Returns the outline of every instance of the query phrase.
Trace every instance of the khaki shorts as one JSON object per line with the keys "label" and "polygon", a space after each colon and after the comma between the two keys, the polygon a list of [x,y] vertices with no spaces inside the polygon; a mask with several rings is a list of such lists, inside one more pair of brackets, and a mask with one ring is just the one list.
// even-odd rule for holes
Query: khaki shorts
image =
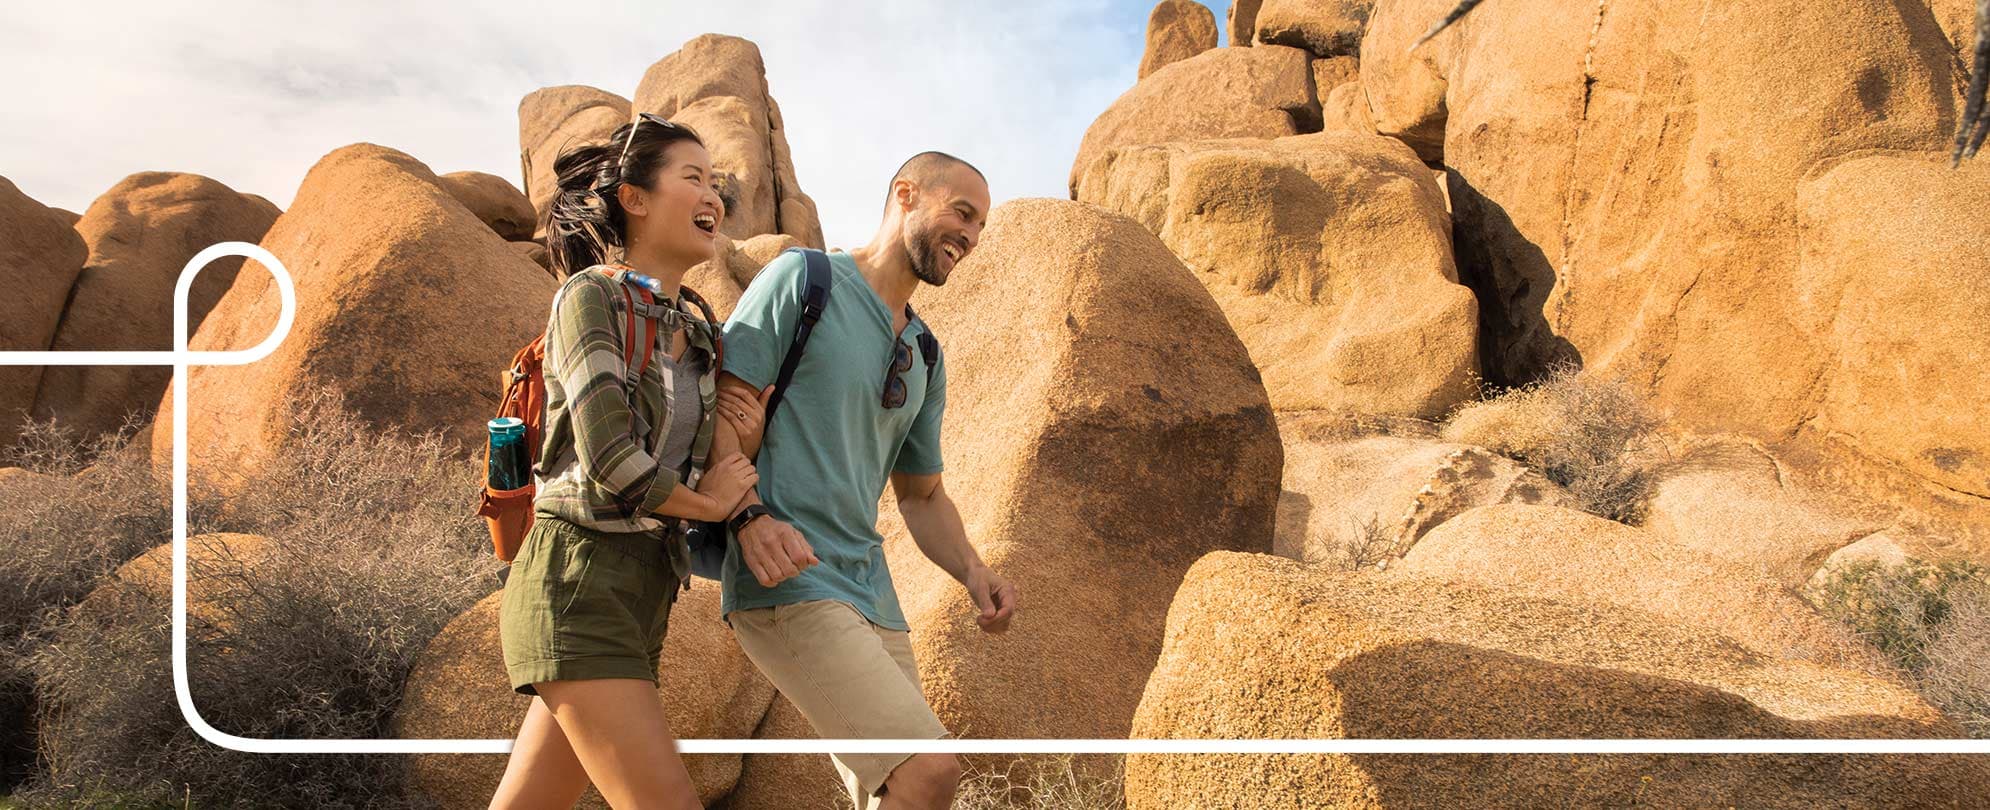
{"label": "khaki shorts", "polygon": [[545,515],[538,515],[522,543],[505,585],[500,607],[501,643],[509,681],[517,693],[537,694],[533,684],[547,681],[619,678],[657,680],[662,644],[679,583],[660,533],[611,533],[598,531]]}
{"label": "khaki shorts", "polygon": [[[829,599],[732,612],[727,618],[742,648],[764,675],[798,708],[823,739],[942,739],[950,736],[923,696],[908,633],[875,626],[849,604]],[[912,754],[845,754],[832,757],[857,808],[876,808],[877,793],[890,773]]]}

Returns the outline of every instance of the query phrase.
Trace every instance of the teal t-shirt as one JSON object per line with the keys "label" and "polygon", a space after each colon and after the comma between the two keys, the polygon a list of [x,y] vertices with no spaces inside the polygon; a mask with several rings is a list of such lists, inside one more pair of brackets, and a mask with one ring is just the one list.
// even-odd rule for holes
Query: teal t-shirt
{"label": "teal t-shirt", "polygon": [[[923,475],[941,472],[940,438],[946,376],[944,359],[938,359],[929,388],[926,365],[918,347],[919,321],[909,323],[902,334],[893,335],[894,317],[846,253],[830,253],[832,292],[777,412],[766,428],[756,464],[760,476],[757,491],[771,513],[794,527],[809,542],[821,563],[771,589],[763,588],[741,561],[737,543],[729,543],[722,576],[722,613],[821,599],[847,602],[878,626],[907,631],[876,526],[878,503],[892,471]],[[793,338],[807,289],[805,258],[793,252],[782,254],[764,268],[745,291],[724,329],[724,369],[759,389],[773,383]],[[908,391],[904,407],[884,409],[883,394],[895,340],[905,343],[913,362],[901,376]]]}

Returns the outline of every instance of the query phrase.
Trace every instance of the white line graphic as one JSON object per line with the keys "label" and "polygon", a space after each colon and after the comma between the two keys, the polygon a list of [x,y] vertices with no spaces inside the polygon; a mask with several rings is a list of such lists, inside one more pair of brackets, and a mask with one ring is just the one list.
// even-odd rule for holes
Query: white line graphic
{"label": "white line graphic", "polygon": [[[242,737],[222,732],[203,720],[190,697],[186,657],[186,603],[187,369],[192,365],[243,365],[267,357],[284,341],[295,322],[296,296],[293,281],[284,265],[261,246],[242,242],[221,242],[198,253],[182,269],[174,291],[174,348],[170,351],[0,351],[0,365],[169,365],[173,367],[173,675],[177,702],[185,720],[204,740],[227,749],[259,753],[334,754],[380,754],[509,753],[511,739],[274,739]],[[1940,739],[1086,739],[812,740],[684,739],[677,746],[686,754],[954,753],[959,754],[1544,754],[1990,754],[1990,740]],[[229,351],[189,351],[188,292],[200,269],[220,258],[240,256],[255,260],[273,275],[281,296],[281,313],[273,333],[253,349]]]}

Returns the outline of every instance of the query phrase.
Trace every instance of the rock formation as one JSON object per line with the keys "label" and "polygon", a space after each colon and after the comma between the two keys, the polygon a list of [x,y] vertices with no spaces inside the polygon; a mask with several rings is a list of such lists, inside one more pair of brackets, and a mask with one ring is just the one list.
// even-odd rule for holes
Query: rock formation
{"label": "rock formation", "polygon": [[[293,275],[299,301],[295,323],[285,342],[269,357],[247,365],[197,366],[190,369],[189,470],[220,485],[224,497],[247,473],[284,447],[285,403],[306,386],[322,386],[343,395],[346,405],[366,421],[415,431],[440,430],[467,453],[479,451],[500,390],[493,380],[517,349],[543,330],[555,282],[448,195],[427,167],[395,150],[364,144],[334,150],[309,171],[289,210],[279,217],[262,242]],[[267,272],[251,261],[211,312],[190,344],[194,350],[245,350],[270,334],[280,309],[279,293]],[[151,438],[156,467],[170,462],[172,397],[169,385]]]}
{"label": "rock formation", "polygon": [[[46,351],[55,337],[69,291],[80,274],[88,254],[87,247],[66,216],[26,196],[11,182],[0,176],[0,279],[7,283],[9,294],[0,300],[0,350]],[[32,410],[44,369],[32,366],[0,366],[0,448],[14,446],[22,425]]]}
{"label": "rock formation", "polygon": [[1261,369],[1274,409],[1315,409],[1436,418],[1475,394],[1477,309],[1471,291],[1457,283],[1443,198],[1429,172],[1406,147],[1392,139],[1343,133],[1320,133],[1268,141],[1237,140],[1133,147],[1104,152],[1080,181],[1077,198],[1127,213],[1158,234],[1209,289]]}
{"label": "rock formation", "polygon": [[504,178],[483,172],[463,171],[443,175],[437,180],[446,191],[506,241],[525,241],[533,238],[537,217],[530,200]]}
{"label": "rock formation", "polygon": [[779,107],[768,92],[765,70],[757,45],[736,37],[708,34],[687,42],[682,49],[649,67],[632,101],[635,111],[654,113],[696,129],[712,154],[715,168],[728,175],[730,206],[720,230],[737,240],[763,234],[789,234],[807,246],[822,247],[823,239],[814,203],[799,187]]}
{"label": "rock formation", "polygon": [[[75,227],[90,250],[50,348],[60,350],[171,350],[174,288],[186,263],[206,247],[225,241],[260,242],[281,211],[262,197],[239,193],[212,179],[192,174],[145,172],[127,177],[97,199]],[[35,419],[55,419],[85,437],[119,429],[130,413],[148,414],[156,407],[171,378],[170,366],[56,366],[44,371],[34,407]],[[227,257],[202,269],[190,290],[188,321],[192,333],[233,283],[244,259]]]}
{"label": "rock formation", "polygon": [[1148,20],[1145,51],[1137,74],[1142,79],[1165,66],[1218,47],[1218,34],[1213,13],[1201,3],[1194,0],[1162,0],[1151,12]]}
{"label": "rock formation", "polygon": [[[1152,738],[1508,738],[1954,737],[1960,730],[1907,689],[1874,677],[1755,653],[1716,633],[1678,625],[1640,609],[1566,604],[1493,588],[1478,588],[1391,574],[1328,573],[1269,556],[1221,553],[1203,559],[1190,571],[1170,614],[1165,646],[1134,723],[1134,737]],[[1623,805],[1641,801],[1661,806],[1710,803],[1722,806],[1927,805],[1990,791],[1990,764],[1962,757],[1614,757],[1572,761],[1566,757],[1411,757],[1312,755],[1129,756],[1125,786],[1130,810],[1179,807],[1476,806]]]}
{"label": "rock formation", "polygon": [[1024,606],[1010,634],[982,634],[964,589],[920,554],[888,508],[887,551],[928,696],[947,727],[979,737],[1123,737],[1159,646],[1165,614],[1183,573],[1201,554],[1218,549],[1270,550],[1281,454],[1269,404],[1242,345],[1224,329],[1217,305],[1158,239],[1129,219],[1069,201],[1021,200],[997,207],[979,246],[940,288],[926,290],[915,304],[942,343],[948,376],[945,430],[946,481],[981,557],[1020,586]]}
{"label": "rock formation", "polygon": [[1319,130],[1320,106],[1313,89],[1308,54],[1302,50],[1278,46],[1253,48],[1218,48],[1178,62],[1151,74],[1127,91],[1091,124],[1082,141],[1070,175],[1073,198],[1078,197],[1078,185],[1095,161],[1114,148],[1186,140],[1241,137],[1272,138]]}

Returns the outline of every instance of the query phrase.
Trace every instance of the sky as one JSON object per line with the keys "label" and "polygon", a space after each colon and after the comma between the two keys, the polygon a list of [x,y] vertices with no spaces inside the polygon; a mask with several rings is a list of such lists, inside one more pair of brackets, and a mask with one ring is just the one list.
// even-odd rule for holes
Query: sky
{"label": "sky", "polygon": [[[42,203],[81,212],[102,192],[134,171],[176,171],[203,174],[286,207],[307,170],[323,155],[348,143],[371,142],[408,152],[438,172],[484,170],[520,184],[516,108],[524,94],[551,85],[586,84],[629,97],[647,67],[702,32],[733,34],[760,45],[771,91],[781,106],[802,189],[816,200],[831,247],[866,243],[879,215],[884,185],[903,158],[927,148],[953,152],[978,165],[989,176],[994,200],[1066,195],[1066,174],[1087,125],[1134,82],[1152,2],[1137,0],[1003,0],[999,2],[800,0],[675,2],[507,0],[455,3],[200,0],[196,2],[9,2],[0,13],[0,74],[10,77],[8,121],[0,130],[0,174]],[[1227,3],[1211,3],[1220,26]]]}

